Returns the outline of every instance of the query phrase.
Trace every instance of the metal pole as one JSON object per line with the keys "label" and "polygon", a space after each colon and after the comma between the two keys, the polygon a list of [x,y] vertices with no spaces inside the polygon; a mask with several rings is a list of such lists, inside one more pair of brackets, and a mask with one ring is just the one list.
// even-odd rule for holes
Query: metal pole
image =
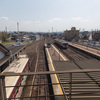
{"label": "metal pole", "polygon": [[5,82],[5,78],[6,77],[2,76],[0,78],[0,89],[1,93],[0,91],[1,100],[6,100],[6,95]]}
{"label": "metal pole", "polygon": [[72,73],[69,73],[69,100],[71,100],[71,96],[72,86]]}

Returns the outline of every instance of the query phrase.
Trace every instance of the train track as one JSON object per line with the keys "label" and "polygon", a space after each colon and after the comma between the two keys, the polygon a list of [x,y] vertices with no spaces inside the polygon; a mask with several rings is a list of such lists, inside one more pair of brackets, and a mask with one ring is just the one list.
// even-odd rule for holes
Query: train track
{"label": "train track", "polygon": [[[39,75],[37,76],[36,76],[35,80],[35,84],[33,85],[37,85],[37,86],[33,88],[33,92],[35,88],[36,93],[34,96],[32,93],[32,97],[35,96],[37,97],[33,100],[48,100],[50,99],[46,96],[49,95],[49,87],[46,85],[39,85],[42,84],[48,84],[47,75]],[[42,72],[47,70],[45,62],[45,58],[43,48],[44,50],[43,45],[42,43],[40,48],[39,46],[38,59],[39,57],[37,64],[37,72],[41,72],[42,70]]]}
{"label": "train track", "polygon": [[[93,73],[72,73],[71,75],[69,74],[58,74],[58,78],[62,88],[63,92],[65,96],[65,100],[72,100],[70,99],[75,100],[99,100],[100,98],[100,81],[99,79],[100,73],[96,72],[95,73],[91,72]],[[92,60],[92,65],[94,61],[95,65],[96,65],[97,61],[98,63],[99,61],[88,55],[84,54],[81,52],[74,50],[76,49],[69,48],[66,50],[62,50],[64,49],[60,48],[61,52],[69,59],[71,63],[73,63],[75,67],[71,67],[71,68],[66,67],[66,64],[68,64],[68,62],[61,62],[57,62],[57,64],[55,68],[58,71],[64,70],[68,70],[81,69],[81,70],[85,68],[86,69],[91,69],[91,68],[91,67],[86,68],[85,65],[82,65],[78,64],[81,62],[85,62],[84,63],[88,61],[91,63]],[[60,64],[62,63],[63,66],[59,66],[59,64]],[[94,68],[98,68],[95,66],[93,67],[92,68]],[[72,91],[69,91],[70,90]]]}
{"label": "train track", "polygon": [[[24,88],[24,95],[22,96],[27,97],[31,98],[27,100],[48,100],[51,98],[47,97],[48,94],[49,96],[49,89],[48,85],[42,85],[44,84],[48,84],[48,79],[47,75],[35,75],[33,76],[28,77],[27,82],[26,86],[27,85],[31,85],[28,87]],[[38,41],[40,42],[34,44],[34,46],[32,45],[29,46],[31,52],[30,53],[28,48],[27,53],[30,58],[30,71],[33,72],[47,71],[47,67],[45,61],[46,63],[45,58],[44,49],[44,45],[43,40]],[[34,59],[34,55],[35,53],[35,57]],[[26,100],[27,99],[24,99],[22,100]]]}

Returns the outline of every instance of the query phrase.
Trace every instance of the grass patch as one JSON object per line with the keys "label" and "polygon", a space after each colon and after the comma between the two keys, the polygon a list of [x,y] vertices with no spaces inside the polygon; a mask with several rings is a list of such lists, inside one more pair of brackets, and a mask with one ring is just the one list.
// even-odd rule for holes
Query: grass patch
{"label": "grass patch", "polygon": [[9,44],[14,42],[16,41],[5,41],[7,42],[2,42],[2,44]]}

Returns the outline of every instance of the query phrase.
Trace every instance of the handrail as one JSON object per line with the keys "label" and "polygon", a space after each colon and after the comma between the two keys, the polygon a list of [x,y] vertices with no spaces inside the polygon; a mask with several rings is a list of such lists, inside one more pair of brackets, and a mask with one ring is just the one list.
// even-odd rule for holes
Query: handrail
{"label": "handrail", "polygon": [[24,76],[28,75],[26,76],[34,75],[38,75],[51,74],[60,74],[64,73],[62,74],[67,73],[80,73],[93,72],[99,72],[100,70],[100,69],[84,69],[82,70],[75,70],[61,71],[51,71],[37,72],[31,72],[23,73],[19,73],[7,72],[8,73],[4,72],[6,73],[2,73],[1,72],[0,77],[5,76]]}
{"label": "handrail", "polygon": [[[5,73],[1,73],[0,75],[0,79],[1,87],[0,85],[1,96],[1,100],[6,100],[7,99],[8,100],[6,93],[6,88],[15,87],[17,86],[5,86],[5,77],[6,77],[10,76],[8,77],[15,76],[25,76],[36,75],[40,75],[55,74],[69,74],[69,82],[65,83],[54,83],[51,85],[61,84],[69,84],[68,90],[69,88],[69,90],[67,95],[65,94],[62,96],[66,96],[64,95],[68,96],[69,98],[69,100],[71,100],[73,94],[72,93],[72,84],[75,84],[80,83],[80,84],[83,82],[75,81],[77,82],[72,82],[72,74],[75,73],[81,73],[96,72],[100,72],[100,69],[85,69],[81,70],[75,70],[61,71],[52,71],[38,72],[34,72],[20,73],[16,73],[10,72],[6,73],[5,71]],[[49,85],[51,84],[40,84],[37,86],[44,85]],[[33,97],[22,97],[25,98],[35,98]],[[86,83],[84,82],[88,83],[88,81],[84,81],[83,83]],[[21,97],[20,98],[16,98],[16,99],[20,99]],[[32,85],[28,85],[26,86],[30,86]],[[36,86],[36,84],[33,85]],[[61,95],[60,93],[59,96]],[[76,95],[78,95],[77,93]],[[12,99],[11,97],[10,99]],[[92,95],[92,92],[91,93]]]}

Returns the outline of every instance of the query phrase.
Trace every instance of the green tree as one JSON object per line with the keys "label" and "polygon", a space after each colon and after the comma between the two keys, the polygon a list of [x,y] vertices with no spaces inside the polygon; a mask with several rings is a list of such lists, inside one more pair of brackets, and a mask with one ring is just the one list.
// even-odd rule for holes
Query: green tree
{"label": "green tree", "polygon": [[0,39],[3,41],[1,42],[6,42],[8,37],[7,33],[5,32],[1,32],[0,35]]}

